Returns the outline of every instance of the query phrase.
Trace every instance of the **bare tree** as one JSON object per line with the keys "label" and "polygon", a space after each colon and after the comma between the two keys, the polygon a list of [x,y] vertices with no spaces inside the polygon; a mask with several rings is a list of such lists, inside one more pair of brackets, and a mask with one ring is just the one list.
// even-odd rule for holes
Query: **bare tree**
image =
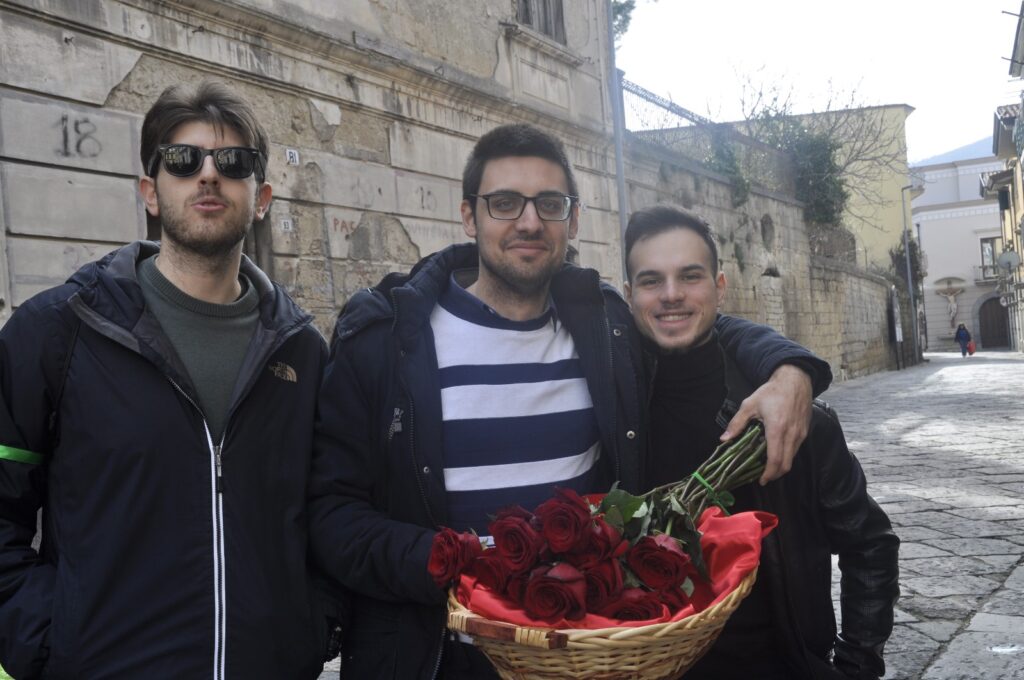
{"label": "bare tree", "polygon": [[777,86],[757,84],[748,80],[741,90],[741,104],[744,121],[740,124],[748,135],[771,146],[797,154],[806,151],[807,140],[817,140],[821,147],[830,150],[831,168],[825,164],[817,168],[818,176],[804,178],[820,185],[834,178],[854,201],[843,199],[839,214],[878,229],[877,211],[893,202],[883,194],[884,181],[892,173],[905,174],[907,170],[905,132],[901,120],[897,125],[887,114],[887,107],[862,105],[856,89],[845,93],[835,90],[830,81],[825,105],[816,111],[800,114],[794,112],[792,90],[780,90]]}

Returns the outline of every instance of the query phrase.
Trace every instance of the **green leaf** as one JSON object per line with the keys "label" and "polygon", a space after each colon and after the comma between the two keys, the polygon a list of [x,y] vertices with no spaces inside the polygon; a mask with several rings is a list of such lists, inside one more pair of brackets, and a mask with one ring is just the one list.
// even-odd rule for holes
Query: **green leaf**
{"label": "green leaf", "polygon": [[682,589],[688,598],[692,597],[692,595],[695,589],[695,586],[692,580],[688,576],[681,586]]}
{"label": "green leaf", "polygon": [[604,498],[601,505],[601,512],[608,513],[611,508],[618,508],[624,523],[628,523],[644,504],[644,500],[614,487]]}
{"label": "green leaf", "polygon": [[625,523],[620,509],[616,506],[613,506],[603,511],[605,520],[609,524],[621,533],[623,533],[625,529]]}
{"label": "green leaf", "polygon": [[727,508],[732,507],[735,503],[735,498],[733,494],[726,490],[721,491],[717,492],[718,501]]}

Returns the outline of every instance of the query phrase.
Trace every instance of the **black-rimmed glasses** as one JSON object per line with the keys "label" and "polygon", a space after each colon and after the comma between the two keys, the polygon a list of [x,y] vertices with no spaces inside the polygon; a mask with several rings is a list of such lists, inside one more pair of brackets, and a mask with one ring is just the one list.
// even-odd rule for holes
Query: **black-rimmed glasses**
{"label": "black-rimmed glasses", "polygon": [[555,192],[539,194],[535,196],[527,196],[514,192],[494,192],[489,194],[471,195],[472,198],[479,198],[485,201],[488,213],[493,219],[504,220],[514,220],[519,218],[523,213],[528,202],[532,202],[539,218],[543,220],[554,221],[564,221],[570,216],[573,203],[579,198],[575,196],[571,196]]}
{"label": "black-rimmed glasses", "polygon": [[158,147],[149,164],[148,173],[151,178],[156,174],[158,161],[162,158],[164,170],[177,177],[185,177],[193,175],[200,171],[206,156],[212,156],[216,168],[222,176],[232,179],[245,179],[255,172],[260,183],[264,178],[264,167],[262,157],[258,149],[247,147],[227,147],[207,149],[187,144],[163,144]]}

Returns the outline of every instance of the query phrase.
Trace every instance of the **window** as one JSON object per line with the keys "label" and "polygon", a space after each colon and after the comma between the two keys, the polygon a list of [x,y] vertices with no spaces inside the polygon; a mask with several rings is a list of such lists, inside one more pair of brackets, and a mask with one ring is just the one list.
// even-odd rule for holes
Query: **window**
{"label": "window", "polygon": [[517,7],[517,21],[521,24],[527,26],[540,33],[545,35],[562,44],[566,44],[566,40],[562,0],[518,0]]}
{"label": "window", "polygon": [[982,279],[993,279],[998,277],[996,258],[1001,250],[1001,237],[984,238],[980,240],[981,254],[981,265]]}

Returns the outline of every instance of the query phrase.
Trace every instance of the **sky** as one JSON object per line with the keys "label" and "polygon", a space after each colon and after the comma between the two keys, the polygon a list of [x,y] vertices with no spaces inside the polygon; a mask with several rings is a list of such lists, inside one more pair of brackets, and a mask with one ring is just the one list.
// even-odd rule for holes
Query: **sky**
{"label": "sky", "polygon": [[1017,20],[1021,4],[1010,0],[861,0],[852,3],[830,0],[638,0],[629,29],[619,45],[615,63],[628,80],[697,113],[719,121],[740,119],[744,82],[789,92],[796,114],[825,108],[830,90],[849,102],[851,92],[860,105],[907,104],[915,108],[907,123],[908,160],[913,163],[991,136],[995,106],[1019,102],[1024,81],[1009,77],[1008,70]]}

